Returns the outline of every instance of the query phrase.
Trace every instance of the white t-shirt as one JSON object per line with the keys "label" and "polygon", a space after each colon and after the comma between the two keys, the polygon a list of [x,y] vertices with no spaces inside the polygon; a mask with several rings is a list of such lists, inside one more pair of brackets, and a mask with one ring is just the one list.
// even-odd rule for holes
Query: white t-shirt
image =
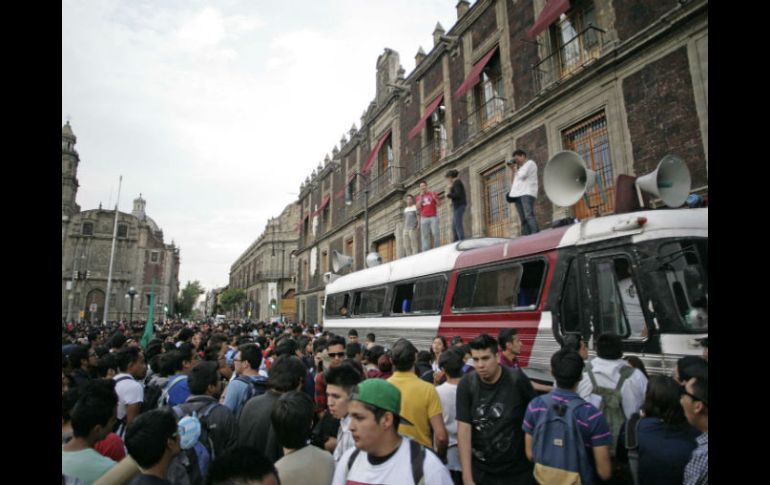
{"label": "white t-shirt", "polygon": [[538,185],[537,166],[535,162],[530,159],[525,162],[517,171],[511,189],[509,193],[510,197],[518,197],[526,195],[537,197],[538,191]]}
{"label": "white t-shirt", "polygon": [[457,385],[447,382],[435,388],[438,394],[442,405],[443,420],[449,437],[447,456],[447,469],[460,471],[461,469],[457,444],[456,398]]}
{"label": "white t-shirt", "polygon": [[[378,465],[372,465],[368,460],[366,451],[361,450],[348,473],[348,460],[356,448],[349,449],[342,457],[336,467],[332,485],[344,485],[354,483],[358,485],[406,485],[415,484],[412,476],[411,457],[409,439],[404,437],[398,451],[387,461]],[[424,485],[453,485],[449,472],[436,455],[426,450],[423,466]]]}
{"label": "white t-shirt", "polygon": [[[129,373],[122,373],[114,376],[113,378],[116,382],[115,390],[118,397],[117,415],[116,413],[117,420],[125,417],[126,413],[126,406],[132,404],[141,403],[143,400],[143,386],[135,380]],[[117,381],[123,377],[129,377],[129,379],[125,379],[117,383]]]}
{"label": "white t-shirt", "polygon": [[[624,383],[621,389],[622,405],[626,419],[639,410],[644,402],[648,380],[641,371],[635,369],[631,375]],[[615,389],[620,379],[620,368],[629,365],[623,359],[613,360],[608,360],[597,357],[590,361],[598,386]],[[577,392],[580,397],[600,409],[602,397],[593,393],[593,386],[587,372],[584,370],[582,379],[578,385]]]}

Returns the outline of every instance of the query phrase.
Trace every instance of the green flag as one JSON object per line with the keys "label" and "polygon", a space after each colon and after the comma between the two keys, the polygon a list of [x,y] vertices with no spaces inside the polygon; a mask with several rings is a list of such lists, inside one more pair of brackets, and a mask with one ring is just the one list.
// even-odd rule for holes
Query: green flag
{"label": "green flag", "polygon": [[149,305],[148,318],[145,327],[144,334],[140,343],[143,349],[147,349],[146,348],[149,342],[153,338],[154,332],[154,323],[153,325],[154,317],[155,295],[154,291],[155,287],[155,279],[153,278],[151,286],[150,304]]}

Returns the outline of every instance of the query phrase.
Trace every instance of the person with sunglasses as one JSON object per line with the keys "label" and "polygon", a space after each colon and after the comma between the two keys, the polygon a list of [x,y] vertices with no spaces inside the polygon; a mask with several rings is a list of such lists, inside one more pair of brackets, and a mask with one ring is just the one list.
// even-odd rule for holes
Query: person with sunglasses
{"label": "person with sunglasses", "polygon": [[[334,336],[328,340],[326,350],[329,360],[329,368],[338,367],[345,358],[345,351],[346,343],[344,338],[340,336]],[[316,412],[320,419],[327,410],[326,384],[323,372],[319,372],[315,378],[315,394]]]}
{"label": "person with sunglasses", "polygon": [[680,402],[688,422],[703,433],[695,439],[698,445],[693,452],[684,472],[684,485],[708,485],[708,378],[707,374],[690,378],[680,390]]}

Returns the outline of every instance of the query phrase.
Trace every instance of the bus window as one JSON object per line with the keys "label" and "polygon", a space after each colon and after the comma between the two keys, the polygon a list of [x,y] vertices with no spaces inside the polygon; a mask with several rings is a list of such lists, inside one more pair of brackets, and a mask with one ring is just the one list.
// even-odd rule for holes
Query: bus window
{"label": "bus window", "polygon": [[412,302],[414,298],[414,282],[410,282],[405,284],[396,285],[394,293],[393,305],[390,312],[394,314],[399,313],[408,313],[410,310]]}
{"label": "bus window", "polygon": [[708,332],[708,297],[707,260],[707,241],[690,241],[673,242],[662,244],[660,248],[660,258],[662,262],[660,270],[664,271],[665,277],[677,308],[677,312],[686,329],[699,332]]}
{"label": "bus window", "polygon": [[348,317],[350,307],[349,304],[349,294],[345,293],[337,293],[339,294],[327,295],[326,298],[324,310],[327,318]]}
{"label": "bus window", "polygon": [[442,300],[445,289],[445,277],[434,277],[418,280],[414,285],[414,298],[411,306],[411,310],[406,310],[416,313],[436,313],[440,312]]}
{"label": "bus window", "polygon": [[565,280],[560,308],[560,325],[563,334],[580,332],[580,317],[579,294],[579,279],[577,258],[573,258],[569,266],[567,276]]}
{"label": "bus window", "polygon": [[476,310],[510,309],[517,306],[519,284],[521,280],[522,264],[516,264],[511,266],[483,269],[463,274],[458,277],[452,309],[461,311]]}
{"label": "bus window", "polygon": [[386,288],[378,288],[376,289],[368,289],[357,292],[356,304],[355,305],[354,314],[359,315],[369,315],[382,314],[384,310],[384,305],[386,293]]}
{"label": "bus window", "polygon": [[601,331],[627,337],[647,337],[647,329],[637,288],[632,277],[630,260],[625,257],[614,257],[616,258],[601,261],[596,264],[596,277],[600,310]]}

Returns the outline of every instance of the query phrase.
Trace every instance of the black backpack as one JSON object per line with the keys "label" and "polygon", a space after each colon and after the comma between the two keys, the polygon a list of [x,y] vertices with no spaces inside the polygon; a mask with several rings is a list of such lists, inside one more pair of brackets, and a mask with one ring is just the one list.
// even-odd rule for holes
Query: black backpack
{"label": "black backpack", "polygon": [[[424,485],[424,472],[423,467],[426,454],[426,448],[416,441],[409,439],[412,475],[415,485]],[[357,447],[350,456],[347,463],[347,469],[345,477],[346,478],[350,471],[361,450]]]}
{"label": "black backpack", "polygon": [[165,388],[153,382],[146,385],[144,389],[144,398],[141,407],[141,414],[151,410],[157,409],[159,402]]}
{"label": "black backpack", "polygon": [[638,430],[641,419],[640,413],[636,412],[630,417],[625,424],[625,442],[624,444],[628,454],[629,467],[634,485],[638,485],[638,463],[639,458],[638,449],[639,445],[638,440]]}
{"label": "black backpack", "polygon": [[267,379],[261,376],[255,381],[246,376],[239,376],[234,379],[244,383],[248,386],[241,400],[241,405],[239,409],[242,410],[245,403],[252,398],[264,394],[267,390]]}

